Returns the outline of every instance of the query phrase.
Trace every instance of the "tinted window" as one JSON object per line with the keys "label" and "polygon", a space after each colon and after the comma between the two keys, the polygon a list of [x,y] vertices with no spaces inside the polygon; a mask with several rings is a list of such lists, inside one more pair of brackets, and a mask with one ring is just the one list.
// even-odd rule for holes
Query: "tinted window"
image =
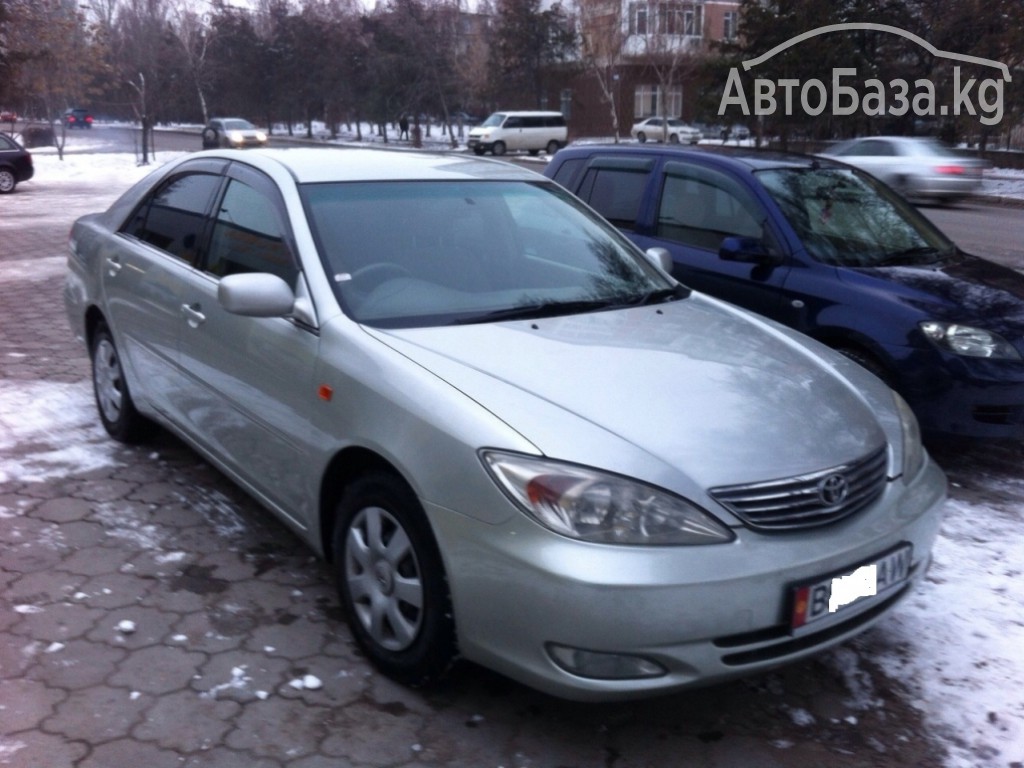
{"label": "tinted window", "polygon": [[523,127],[523,118],[516,116],[512,116],[507,119],[504,124],[503,128],[519,128]]}
{"label": "tinted window", "polygon": [[586,158],[574,158],[564,161],[558,168],[553,177],[553,179],[567,189],[574,190],[576,186],[576,180],[578,179],[580,171],[585,167],[586,162]]}
{"label": "tinted window", "polygon": [[277,275],[293,286],[297,272],[284,236],[284,229],[277,207],[263,193],[233,178],[229,183],[215,218],[205,270],[218,276],[249,272],[265,272]]}
{"label": "tinted window", "polygon": [[612,223],[621,228],[632,230],[635,226],[648,177],[646,172],[633,169],[605,168],[593,168],[587,173],[580,191],[581,196],[597,211]]}
{"label": "tinted window", "polygon": [[761,239],[763,234],[762,217],[759,207],[745,188],[731,177],[705,168],[671,164],[664,180],[657,222],[657,236],[684,244],[717,252],[723,239],[729,235]]}
{"label": "tinted window", "polygon": [[208,174],[196,173],[175,177],[160,187],[143,202],[126,224],[122,231],[182,259],[191,264],[195,264],[204,218],[221,183],[220,177]]}

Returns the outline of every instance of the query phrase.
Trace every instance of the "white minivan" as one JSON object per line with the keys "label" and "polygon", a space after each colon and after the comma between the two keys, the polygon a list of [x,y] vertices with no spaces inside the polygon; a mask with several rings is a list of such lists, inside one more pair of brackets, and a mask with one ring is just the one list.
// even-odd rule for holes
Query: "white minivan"
{"label": "white minivan", "polygon": [[567,144],[567,129],[564,116],[558,112],[536,111],[505,111],[493,113],[479,126],[469,132],[468,145],[478,156],[490,151],[495,155],[503,155],[507,151],[527,151],[534,155],[543,150],[552,155]]}

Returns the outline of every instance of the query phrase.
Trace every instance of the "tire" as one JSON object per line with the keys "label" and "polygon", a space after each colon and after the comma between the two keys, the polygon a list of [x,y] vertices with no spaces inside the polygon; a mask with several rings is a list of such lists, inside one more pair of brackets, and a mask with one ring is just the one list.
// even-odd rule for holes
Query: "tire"
{"label": "tire", "polygon": [[559,142],[555,140],[552,140],[548,142],[546,149],[546,154],[552,156],[557,153],[560,148]]}
{"label": "tire", "polygon": [[0,194],[5,194],[12,193],[15,189],[17,184],[17,180],[13,172],[6,168],[0,168]]}
{"label": "tire", "polygon": [[483,156],[485,152],[483,148],[478,146],[473,149],[474,153],[478,156]]}
{"label": "tire", "polygon": [[211,128],[205,128],[202,134],[202,143],[203,149],[217,148],[220,144],[218,130]]}
{"label": "tire", "polygon": [[501,141],[497,141],[493,146],[492,152],[496,156],[503,156],[506,152],[506,147],[505,143]]}
{"label": "tire", "polygon": [[679,144],[680,142],[679,134],[674,133],[669,135],[669,143],[674,144]]}
{"label": "tire", "polygon": [[530,156],[538,156],[540,151],[539,149],[529,149],[528,152]]}
{"label": "tire", "polygon": [[645,132],[640,131],[637,135],[637,138],[640,143],[646,143],[647,139]]}
{"label": "tire", "polygon": [[455,630],[448,584],[438,548],[422,508],[408,484],[390,472],[375,472],[358,480],[346,489],[339,503],[332,544],[333,567],[342,604],[351,631],[359,647],[380,671],[400,683],[414,687],[431,684],[444,676],[456,657]]}
{"label": "tire", "polygon": [[881,380],[887,385],[892,387],[893,383],[892,376],[888,370],[881,361],[869,352],[858,347],[837,347],[837,351],[860,365]]}
{"label": "tire", "polygon": [[118,352],[110,332],[106,325],[102,324],[97,327],[92,341],[91,354],[93,386],[97,408],[104,427],[110,436],[124,443],[136,443],[148,436],[153,431],[153,424],[137,411],[130,393]]}

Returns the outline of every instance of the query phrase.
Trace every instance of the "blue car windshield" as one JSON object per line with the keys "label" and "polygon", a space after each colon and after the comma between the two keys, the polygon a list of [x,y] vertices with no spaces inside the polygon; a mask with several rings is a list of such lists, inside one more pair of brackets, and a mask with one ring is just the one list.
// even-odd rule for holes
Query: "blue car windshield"
{"label": "blue car windshield", "polygon": [[683,294],[625,238],[555,184],[520,181],[399,181],[308,184],[300,189],[323,262],[344,311],[356,321],[380,327],[407,327],[494,321],[593,311],[677,299]]}
{"label": "blue car windshield", "polygon": [[929,264],[944,262],[957,252],[955,245],[900,196],[871,177],[856,170],[839,168],[800,167],[756,171],[757,177],[779,207],[803,243],[809,255],[817,261],[835,266],[868,267]]}

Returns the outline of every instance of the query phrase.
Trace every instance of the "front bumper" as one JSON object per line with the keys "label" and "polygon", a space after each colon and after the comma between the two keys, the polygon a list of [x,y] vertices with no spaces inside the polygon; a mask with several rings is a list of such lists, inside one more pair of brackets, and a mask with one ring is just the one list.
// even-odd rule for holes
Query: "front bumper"
{"label": "front bumper", "polygon": [[[800,659],[858,634],[886,614],[924,576],[938,528],[947,483],[941,471],[930,459],[912,485],[891,481],[881,500],[864,512],[835,525],[794,534],[765,535],[738,528],[736,541],[729,544],[688,547],[635,547],[586,544],[550,533],[519,513],[501,526],[486,525],[451,511],[427,506],[446,560],[462,655],[536,688],[564,698],[599,701],[640,697],[749,675]],[[915,554],[906,587],[861,601],[806,628],[790,630],[792,587],[851,568],[909,541]],[[548,649],[552,644],[599,653],[644,657],[666,670],[658,677],[610,680],[573,675],[554,662]]]}
{"label": "front bumper", "polygon": [[923,431],[930,436],[943,436],[1024,440],[1024,361],[994,360],[958,356],[951,353],[900,347],[886,350],[896,362],[896,367],[902,373],[895,387],[905,398],[917,416]]}

